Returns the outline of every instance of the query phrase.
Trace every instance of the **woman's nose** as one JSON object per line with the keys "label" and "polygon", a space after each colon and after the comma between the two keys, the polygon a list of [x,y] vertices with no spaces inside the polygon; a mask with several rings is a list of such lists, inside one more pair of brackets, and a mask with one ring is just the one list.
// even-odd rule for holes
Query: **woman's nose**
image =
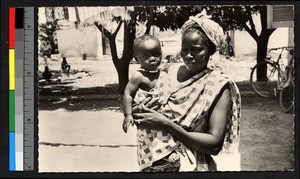
{"label": "woman's nose", "polygon": [[154,56],[152,56],[148,59],[151,60],[156,60],[158,58]]}

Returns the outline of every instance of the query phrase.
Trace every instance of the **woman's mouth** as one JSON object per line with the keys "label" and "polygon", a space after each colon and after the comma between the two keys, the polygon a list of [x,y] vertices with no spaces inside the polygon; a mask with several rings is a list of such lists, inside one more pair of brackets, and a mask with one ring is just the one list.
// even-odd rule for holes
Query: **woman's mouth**
{"label": "woman's mouth", "polygon": [[154,60],[152,61],[150,61],[149,64],[152,65],[156,65],[158,63]]}
{"label": "woman's mouth", "polygon": [[186,62],[185,65],[191,67],[195,65],[195,63],[191,62]]}

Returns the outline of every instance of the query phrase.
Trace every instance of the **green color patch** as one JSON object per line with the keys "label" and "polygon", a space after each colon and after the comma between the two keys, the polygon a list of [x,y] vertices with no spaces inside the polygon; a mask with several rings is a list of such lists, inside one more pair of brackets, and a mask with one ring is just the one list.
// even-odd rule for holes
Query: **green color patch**
{"label": "green color patch", "polygon": [[14,90],[10,90],[9,93],[9,131],[11,132],[15,132],[15,92]]}

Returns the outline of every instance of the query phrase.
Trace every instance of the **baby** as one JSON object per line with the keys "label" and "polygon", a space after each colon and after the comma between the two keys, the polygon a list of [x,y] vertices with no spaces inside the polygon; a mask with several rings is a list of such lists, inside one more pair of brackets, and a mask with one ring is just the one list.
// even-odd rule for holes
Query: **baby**
{"label": "baby", "polygon": [[[149,35],[143,35],[135,39],[133,46],[134,56],[138,61],[140,65],[140,69],[135,72],[131,77],[125,89],[123,98],[124,110],[124,115],[123,128],[124,132],[127,132],[128,126],[135,124],[132,115],[132,109],[133,105],[137,105],[142,103],[146,98],[150,96],[154,97],[155,95],[153,92],[154,88],[159,88],[158,81],[167,78],[166,72],[158,69],[161,63],[162,51],[160,42],[155,36]],[[155,160],[161,159],[163,154],[157,157],[149,153],[156,153],[149,148],[147,148],[151,151],[145,153],[144,151],[147,146],[152,146],[152,149],[157,149],[161,146],[168,145],[156,137],[159,136],[163,136],[165,132],[158,131],[163,134],[157,135],[158,132],[153,130],[147,129],[139,129],[139,126],[137,130],[138,146],[138,154],[140,169],[142,169],[150,165],[150,167]],[[167,156],[164,156],[165,161],[173,163],[179,160],[179,155],[174,151],[170,152],[166,152]],[[155,145],[145,144],[146,138],[149,143],[154,141],[157,143]],[[144,161],[150,158],[148,164]],[[175,141],[171,144],[175,147]]]}

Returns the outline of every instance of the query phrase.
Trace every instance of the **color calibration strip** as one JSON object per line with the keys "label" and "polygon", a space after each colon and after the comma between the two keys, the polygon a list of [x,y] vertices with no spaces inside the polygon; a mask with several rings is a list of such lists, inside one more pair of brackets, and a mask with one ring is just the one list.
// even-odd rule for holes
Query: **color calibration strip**
{"label": "color calibration strip", "polygon": [[34,163],[34,108],[34,33],[34,7],[19,8],[11,7],[9,9],[9,167],[10,171],[32,171]]}
{"label": "color calibration strip", "polygon": [[16,171],[16,157],[15,138],[15,48],[15,8],[10,6],[9,11],[9,170],[12,171]]}

